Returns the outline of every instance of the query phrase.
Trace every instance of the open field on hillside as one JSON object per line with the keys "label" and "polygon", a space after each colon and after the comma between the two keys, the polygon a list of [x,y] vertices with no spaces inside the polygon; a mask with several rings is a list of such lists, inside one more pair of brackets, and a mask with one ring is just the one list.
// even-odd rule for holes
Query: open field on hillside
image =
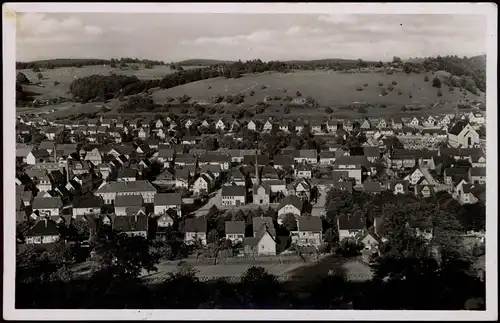
{"label": "open field on hillside", "polygon": [[[423,81],[426,74],[431,81],[433,77],[432,73],[413,74],[397,73],[390,75],[379,73],[346,73],[322,71],[302,71],[287,74],[277,73],[265,73],[245,76],[239,79],[227,79],[222,77],[205,80],[155,92],[153,96],[156,102],[164,103],[167,96],[175,97],[186,94],[197,100],[208,100],[214,95],[221,95],[225,96],[240,92],[246,95],[245,103],[254,103],[261,101],[267,96],[287,96],[296,97],[296,92],[300,91],[303,97],[310,96],[323,106],[331,106],[348,105],[354,102],[393,105],[414,104],[429,104],[434,102],[438,99],[437,94],[438,90],[432,86],[431,82]],[[478,97],[468,92],[465,97],[457,90],[452,93],[448,91],[448,87],[443,84],[441,101],[447,101],[456,102],[464,98],[473,100]],[[387,88],[393,81],[397,83],[392,91]],[[386,88],[388,95],[380,96],[382,88]],[[248,96],[251,90],[255,91],[255,96]],[[379,82],[383,82],[383,86],[379,86]],[[268,88],[262,89],[263,84]],[[358,87],[364,90],[357,91]],[[402,94],[398,95],[399,90]]]}
{"label": "open field on hillside", "polygon": [[[40,82],[42,87],[34,85],[26,85],[25,90],[40,94],[34,98],[43,100],[58,97],[71,97],[68,93],[70,84],[74,79],[94,75],[108,75],[113,72],[119,75],[134,75],[141,79],[160,79],[166,75],[175,72],[168,66],[155,66],[151,69],[146,69],[143,64],[139,64],[139,70],[133,70],[130,66],[123,70],[116,68],[112,68],[108,65],[84,66],[80,68],[74,67],[69,67],[50,69],[40,69],[44,77]],[[30,69],[17,70],[24,73],[32,83],[38,83],[37,74]],[[195,68],[199,66],[190,66],[185,69]],[[54,85],[55,80],[61,84]]]}

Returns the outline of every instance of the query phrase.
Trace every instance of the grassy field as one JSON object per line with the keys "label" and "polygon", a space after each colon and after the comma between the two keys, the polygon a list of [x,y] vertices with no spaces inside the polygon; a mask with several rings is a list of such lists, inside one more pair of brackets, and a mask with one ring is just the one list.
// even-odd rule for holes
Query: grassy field
{"label": "grassy field", "polygon": [[[287,96],[296,97],[296,92],[300,91],[303,97],[311,96],[322,106],[334,106],[348,105],[354,103],[368,103],[394,105],[414,104],[415,105],[436,103],[438,97],[436,88],[432,87],[432,83],[423,81],[426,75],[432,80],[433,75],[429,73],[425,74],[413,74],[397,73],[390,75],[379,73],[347,73],[320,71],[301,71],[287,74],[277,73],[265,73],[253,75],[246,75],[239,79],[227,79],[222,77],[205,80],[155,92],[153,96],[156,102],[164,103],[167,96],[175,97],[186,94],[197,100],[208,100],[214,95],[228,95],[240,92],[246,94],[245,103],[255,103],[262,100],[267,96]],[[443,86],[442,90],[443,96],[438,99],[443,102],[455,102],[465,98],[472,100],[477,99],[475,95],[469,93],[464,97],[457,89],[453,93],[449,92],[447,86]],[[387,88],[395,80],[394,91],[389,91]],[[389,93],[385,96],[380,95],[382,87]],[[255,91],[255,96],[248,96],[251,90]],[[359,86],[363,91],[356,91]],[[263,84],[268,88],[262,89]],[[377,84],[383,82],[383,86]],[[368,84],[365,88],[363,84]],[[411,93],[412,98],[408,98]],[[398,95],[399,90],[402,94]]]}
{"label": "grassy field", "polygon": [[[34,85],[27,85],[25,90],[40,94],[36,98],[43,100],[58,97],[71,97],[68,93],[70,84],[74,79],[94,75],[108,75],[112,72],[121,75],[134,75],[141,79],[160,79],[166,75],[175,72],[168,66],[155,66],[151,69],[145,69],[143,65],[139,64],[139,70],[133,70],[129,67],[123,70],[116,68],[112,68],[108,65],[85,66],[81,68],[73,67],[69,67],[50,69],[42,69],[41,72],[44,77],[40,82],[42,87]],[[31,82],[38,83],[37,74],[30,69],[18,70],[25,74]],[[200,66],[190,66],[185,69],[195,68]],[[54,81],[58,81],[60,84],[54,86]]]}

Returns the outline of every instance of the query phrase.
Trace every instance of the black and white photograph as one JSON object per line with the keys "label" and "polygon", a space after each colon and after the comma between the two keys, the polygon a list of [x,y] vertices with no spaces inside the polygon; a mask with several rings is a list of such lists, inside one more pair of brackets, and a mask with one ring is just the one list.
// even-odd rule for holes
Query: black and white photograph
{"label": "black and white photograph", "polygon": [[478,320],[497,319],[497,6],[491,3],[393,4],[219,3],[189,4],[93,3],[39,3],[4,3],[3,12],[4,319],[290,319],[391,319]]}

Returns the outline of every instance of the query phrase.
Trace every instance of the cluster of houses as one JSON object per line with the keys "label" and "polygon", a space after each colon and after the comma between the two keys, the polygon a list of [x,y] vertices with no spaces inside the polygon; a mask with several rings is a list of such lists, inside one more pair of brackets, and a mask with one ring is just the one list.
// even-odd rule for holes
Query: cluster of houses
{"label": "cluster of houses", "polygon": [[[189,196],[201,197],[217,191],[220,198],[219,207],[223,209],[237,209],[247,205],[273,207],[278,213],[277,225],[281,225],[286,217],[292,213],[297,223],[297,230],[290,233],[290,240],[298,245],[319,247],[323,241],[323,229],[320,217],[311,215],[311,208],[318,196],[332,189],[349,192],[360,191],[372,194],[387,192],[394,194],[413,194],[427,198],[439,191],[447,191],[462,204],[484,203],[486,159],[484,152],[480,147],[476,124],[481,124],[479,115],[474,114],[474,123],[467,119],[455,121],[449,115],[439,119],[434,117],[384,120],[364,120],[359,123],[346,121],[306,122],[299,120],[294,123],[295,131],[302,132],[308,123],[311,133],[335,132],[335,136],[343,136],[356,127],[366,134],[368,140],[360,147],[348,148],[329,140],[324,150],[286,148],[274,156],[263,154],[258,150],[222,149],[211,151],[199,148],[199,138],[181,138],[175,142],[166,142],[159,136],[164,130],[182,126],[189,128],[194,122],[177,125],[174,120],[131,122],[103,119],[86,121],[84,137],[88,139],[102,130],[108,133],[117,129],[136,129],[134,143],[121,143],[121,133],[113,144],[81,143],[59,144],[54,129],[69,129],[71,134],[81,131],[80,126],[53,124],[43,131],[47,139],[36,146],[18,143],[16,149],[16,158],[19,166],[16,176],[16,218],[19,223],[28,219],[35,222],[25,243],[50,243],[57,239],[59,226],[84,221],[92,231],[99,222],[113,229],[148,237],[153,225],[159,228],[171,226],[175,218],[185,216],[183,211],[184,197]],[[253,219],[253,236],[245,237],[245,225],[240,221],[226,221],[226,238],[234,242],[240,242],[247,254],[268,255],[277,253],[279,243],[275,227],[271,218],[261,217]],[[407,127],[422,133],[429,130],[443,131],[449,147],[432,150],[424,149],[395,149],[390,138]],[[376,224],[367,229],[364,220],[355,216],[338,218],[339,238],[357,237],[367,245],[376,245],[382,241]],[[184,229],[187,244],[197,239],[206,245],[207,225],[204,215],[196,218],[186,218]],[[291,124],[286,121],[259,123],[251,119],[246,125],[250,130],[267,132],[278,125],[280,131],[291,131]],[[222,120],[217,120],[215,129],[230,130],[243,126],[236,121],[228,125]],[[389,178],[381,181],[377,176],[381,164]],[[24,119],[21,125],[31,127],[36,125]],[[159,173],[149,177],[156,163]],[[89,127],[95,127],[96,132],[88,133]],[[166,190],[174,193],[158,193]]]}

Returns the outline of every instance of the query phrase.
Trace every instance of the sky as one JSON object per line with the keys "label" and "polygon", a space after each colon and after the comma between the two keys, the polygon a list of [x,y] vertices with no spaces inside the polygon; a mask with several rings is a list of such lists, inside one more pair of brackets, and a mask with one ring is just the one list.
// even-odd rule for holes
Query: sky
{"label": "sky", "polygon": [[473,56],[486,53],[486,17],[479,15],[388,15],[368,14],[362,15],[280,14],[237,14],[109,13],[18,13],[16,25],[16,61],[27,61],[57,58],[97,58],[128,57],[159,60],[168,62],[199,58],[227,60],[245,60],[259,58],[263,60],[301,60],[335,58],[374,60],[391,60],[394,55],[403,58],[443,55]]}

